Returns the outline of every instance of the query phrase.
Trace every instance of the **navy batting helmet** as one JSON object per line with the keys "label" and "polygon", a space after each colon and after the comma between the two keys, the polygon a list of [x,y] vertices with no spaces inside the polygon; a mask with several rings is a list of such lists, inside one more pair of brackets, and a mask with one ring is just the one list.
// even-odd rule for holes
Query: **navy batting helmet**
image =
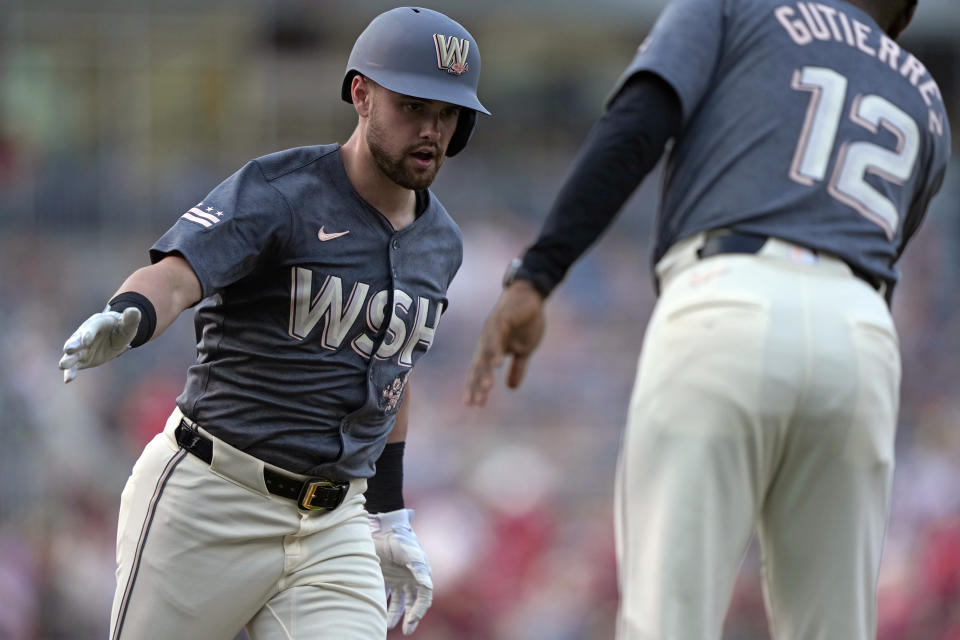
{"label": "navy batting helmet", "polygon": [[447,102],[462,107],[456,128],[445,154],[452,157],[465,147],[472,133],[476,119],[476,112],[490,113],[479,101],[476,94],[481,66],[480,54],[475,40],[460,24],[441,13],[424,8],[400,7],[383,13],[376,17],[358,37],[348,60],[341,94],[344,101],[351,102],[351,80],[358,73],[394,92],[419,98]]}

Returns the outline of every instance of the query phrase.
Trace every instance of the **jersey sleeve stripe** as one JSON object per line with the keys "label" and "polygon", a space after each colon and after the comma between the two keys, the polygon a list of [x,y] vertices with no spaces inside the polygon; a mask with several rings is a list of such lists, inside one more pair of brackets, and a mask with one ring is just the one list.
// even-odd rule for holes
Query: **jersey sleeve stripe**
{"label": "jersey sleeve stripe", "polygon": [[220,221],[218,217],[210,213],[204,211],[196,207],[189,209],[189,212],[194,214],[207,220],[214,224]]}
{"label": "jersey sleeve stripe", "polygon": [[211,222],[193,215],[188,212],[181,216],[181,218],[194,222],[203,226],[208,228],[214,225]]}

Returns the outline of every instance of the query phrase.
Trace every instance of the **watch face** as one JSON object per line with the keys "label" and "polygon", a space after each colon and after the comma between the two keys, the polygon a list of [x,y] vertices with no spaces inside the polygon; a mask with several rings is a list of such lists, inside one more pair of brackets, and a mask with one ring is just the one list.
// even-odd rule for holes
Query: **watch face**
{"label": "watch face", "polygon": [[512,283],[516,277],[517,272],[522,263],[521,258],[514,258],[509,264],[503,278],[503,286],[506,287]]}

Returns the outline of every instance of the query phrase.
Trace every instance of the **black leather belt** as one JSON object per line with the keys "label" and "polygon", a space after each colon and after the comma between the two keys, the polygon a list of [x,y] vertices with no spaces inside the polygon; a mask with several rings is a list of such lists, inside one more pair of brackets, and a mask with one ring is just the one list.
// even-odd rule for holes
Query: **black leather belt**
{"label": "black leather belt", "polygon": [[[724,232],[709,235],[703,245],[698,251],[698,257],[702,259],[715,255],[735,253],[754,254],[758,253],[770,236],[733,232]],[[853,274],[877,291],[881,290],[882,282],[870,275],[848,264]],[[818,254],[814,249],[804,248],[814,254]]]}
{"label": "black leather belt", "polygon": [[[349,483],[321,478],[310,478],[303,480],[264,467],[263,472],[264,481],[267,489],[270,493],[293,500],[303,509],[331,511],[342,503],[349,489]],[[178,444],[184,449],[210,465],[213,454],[213,442],[185,420],[181,420],[175,431],[175,437]]]}

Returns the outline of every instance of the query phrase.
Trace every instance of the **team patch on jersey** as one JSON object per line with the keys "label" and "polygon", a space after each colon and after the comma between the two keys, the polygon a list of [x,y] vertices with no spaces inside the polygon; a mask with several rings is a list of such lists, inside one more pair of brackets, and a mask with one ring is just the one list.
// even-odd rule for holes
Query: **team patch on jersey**
{"label": "team patch on jersey", "polygon": [[208,228],[219,222],[224,213],[222,210],[219,210],[215,207],[205,205],[202,201],[181,216],[181,218]]}
{"label": "team patch on jersey", "polygon": [[398,405],[402,397],[406,385],[407,377],[405,372],[400,375],[391,382],[382,392],[382,397],[385,401],[385,412],[392,412]]}

